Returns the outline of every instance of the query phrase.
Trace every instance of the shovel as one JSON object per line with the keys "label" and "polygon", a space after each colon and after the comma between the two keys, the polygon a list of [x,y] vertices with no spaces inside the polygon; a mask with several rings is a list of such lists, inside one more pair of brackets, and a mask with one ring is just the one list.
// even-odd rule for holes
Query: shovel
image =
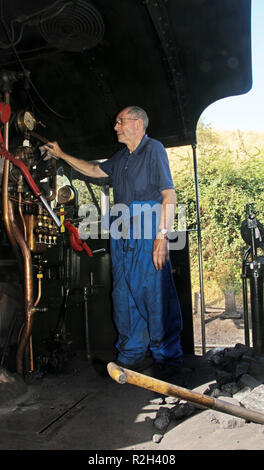
{"label": "shovel", "polygon": [[260,424],[264,424],[264,414],[256,411],[244,408],[240,406],[229,403],[222,400],[218,399],[183,388],[154,378],[125,368],[120,367],[111,361],[107,366],[108,373],[113,380],[120,384],[123,384],[127,383],[169,396],[174,396],[185,400],[192,403],[197,404],[205,408],[209,408],[221,412],[242,418],[248,421]]}

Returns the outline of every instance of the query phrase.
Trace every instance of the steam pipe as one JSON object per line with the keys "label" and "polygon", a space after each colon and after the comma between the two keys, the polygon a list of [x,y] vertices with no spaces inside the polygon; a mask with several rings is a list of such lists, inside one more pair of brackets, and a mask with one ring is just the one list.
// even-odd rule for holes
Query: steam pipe
{"label": "steam pipe", "polygon": [[13,205],[9,200],[8,205],[9,214],[12,225],[15,238],[21,250],[23,256],[24,262],[24,291],[25,313],[26,318],[22,333],[20,339],[17,352],[16,363],[17,372],[23,376],[23,362],[25,349],[27,345],[30,338],[33,325],[33,317],[32,313],[33,299],[33,271],[31,255],[30,251],[19,229],[16,224],[15,219]]}

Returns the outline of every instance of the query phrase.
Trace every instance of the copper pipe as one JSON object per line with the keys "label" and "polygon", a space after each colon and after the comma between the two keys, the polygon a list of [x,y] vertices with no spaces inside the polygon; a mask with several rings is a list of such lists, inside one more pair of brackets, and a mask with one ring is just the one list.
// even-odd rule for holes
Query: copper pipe
{"label": "copper pipe", "polygon": [[[26,321],[22,333],[18,347],[17,356],[17,372],[23,375],[23,365],[24,351],[31,333],[33,320],[30,314],[33,301],[32,261],[30,252],[20,231],[15,222],[13,207],[12,203],[8,199],[9,164],[10,166],[9,159],[5,159],[4,164],[2,186],[2,195],[3,217],[7,235],[12,246],[14,248],[20,247],[24,260],[25,290],[25,307]],[[5,147],[8,151],[9,143],[9,121],[4,126],[4,137]],[[9,104],[10,100],[10,96],[7,91],[5,94],[5,102]]]}
{"label": "copper pipe", "polygon": [[3,176],[2,191],[2,196],[3,216],[4,222],[7,234],[10,242],[13,247],[15,248],[17,247],[16,240],[14,236],[11,228],[9,215],[8,210],[8,185],[9,165],[9,161],[5,159],[4,166]]}
{"label": "copper pipe", "polygon": [[43,276],[41,275],[43,274],[39,274],[37,275],[38,279],[38,295],[36,301],[34,302],[34,306],[35,308],[38,304],[40,300],[42,292],[41,291],[41,280]]}
{"label": "copper pipe", "polygon": [[[2,197],[3,217],[4,223],[9,240],[14,249],[17,247],[16,241],[11,227],[10,222],[8,211],[8,190],[9,168],[9,161],[5,158],[3,171],[2,190]],[[9,121],[4,126],[4,140],[6,149],[8,149],[9,141]],[[10,99],[9,93],[5,92],[5,103],[9,104]]]}
{"label": "copper pipe", "polygon": [[[40,273],[37,275],[38,279],[38,293],[36,301],[34,303],[34,307],[31,311],[31,316],[34,312],[35,307],[38,305],[38,304],[40,300],[42,291],[41,286],[41,280],[43,276]],[[32,335],[30,335],[29,341],[30,359],[30,371],[33,371],[34,369],[34,359],[33,348]]]}
{"label": "copper pipe", "polygon": [[32,335],[30,335],[29,342],[29,348],[30,364],[30,371],[34,371],[34,361],[33,348]]}
{"label": "copper pipe", "polygon": [[25,221],[22,210],[22,195],[23,194],[19,193],[19,205],[18,203],[20,217],[22,222],[24,234],[24,238],[26,242],[27,240],[27,230]]}
{"label": "copper pipe", "polygon": [[19,374],[23,375],[23,362],[25,349],[29,341],[31,335],[33,324],[33,317],[32,313],[33,301],[33,271],[31,255],[30,251],[26,243],[20,230],[16,224],[15,219],[13,205],[11,201],[9,201],[8,206],[10,221],[12,225],[15,238],[21,250],[23,256],[24,262],[24,290],[25,312],[25,322],[18,346],[16,361],[16,367]]}

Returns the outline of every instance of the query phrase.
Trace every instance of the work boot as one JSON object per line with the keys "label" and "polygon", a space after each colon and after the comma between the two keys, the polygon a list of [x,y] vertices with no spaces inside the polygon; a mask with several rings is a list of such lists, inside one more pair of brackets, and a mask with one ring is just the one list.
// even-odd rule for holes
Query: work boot
{"label": "work boot", "polygon": [[92,365],[94,369],[100,376],[105,377],[109,377],[107,369],[107,366],[108,362],[99,358],[95,357],[96,358],[92,358]]}
{"label": "work boot", "polygon": [[181,367],[181,363],[179,360],[179,364],[175,365],[164,363],[155,362],[151,368],[148,375],[150,375],[154,378],[161,380],[165,380],[179,373]]}
{"label": "work boot", "polygon": [[120,366],[120,367],[135,371],[136,372],[142,372],[147,369],[148,369],[152,366],[154,361],[153,361],[152,357],[145,357],[144,359],[135,363],[131,364],[126,364],[118,360],[115,361],[116,365]]}

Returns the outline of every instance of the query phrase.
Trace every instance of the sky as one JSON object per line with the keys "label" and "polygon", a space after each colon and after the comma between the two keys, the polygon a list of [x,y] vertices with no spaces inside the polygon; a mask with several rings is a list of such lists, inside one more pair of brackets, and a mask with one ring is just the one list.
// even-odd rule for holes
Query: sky
{"label": "sky", "polygon": [[251,90],[247,93],[242,95],[225,98],[216,102],[211,105],[202,113],[201,117],[204,123],[216,129],[223,130],[234,130],[238,129],[244,131],[259,131],[264,132],[263,106],[264,104],[264,62],[263,58],[264,34],[264,0],[252,0],[252,15],[251,19],[252,25],[252,72],[253,82]]}

